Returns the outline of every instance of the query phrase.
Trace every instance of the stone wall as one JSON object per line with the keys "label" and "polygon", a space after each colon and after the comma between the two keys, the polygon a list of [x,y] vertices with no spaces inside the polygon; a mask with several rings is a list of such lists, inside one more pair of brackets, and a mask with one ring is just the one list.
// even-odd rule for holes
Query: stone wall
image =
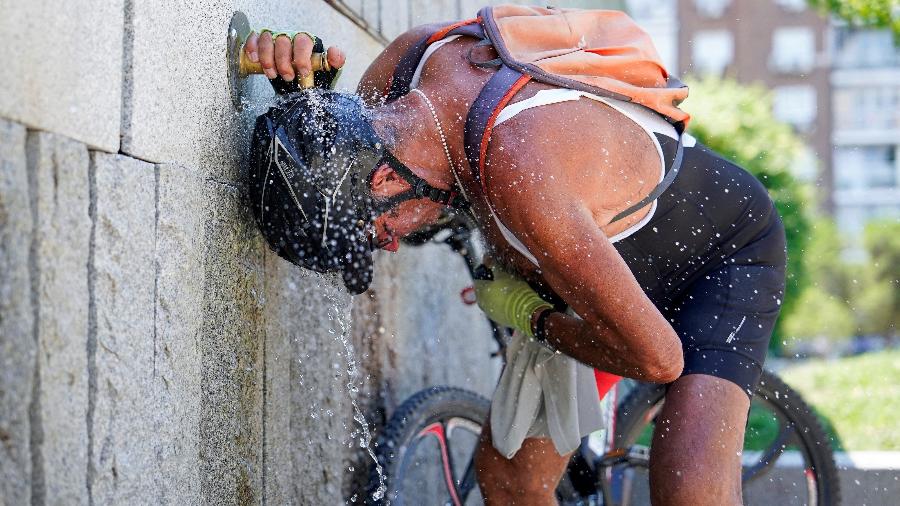
{"label": "stone wall", "polygon": [[[493,345],[477,309],[459,303],[458,293],[468,282],[460,259],[436,245],[379,256],[376,281],[368,294],[351,299],[336,279],[297,269],[268,251],[244,208],[241,166],[250,122],[273,95],[262,77],[251,78],[244,112],[234,111],[226,81],[225,48],[227,25],[235,9],[245,12],[253,26],[309,29],[347,50],[350,58],[341,86],[351,89],[385,42],[414,24],[469,15],[472,2],[227,0],[0,1],[0,37],[7,42],[0,79],[0,211],[0,504],[335,504],[358,492],[367,459],[358,449],[359,428],[353,420],[351,400],[356,400],[376,432],[404,397],[431,384],[457,384],[489,395],[498,372],[488,357]],[[359,385],[353,398],[346,383]]]}

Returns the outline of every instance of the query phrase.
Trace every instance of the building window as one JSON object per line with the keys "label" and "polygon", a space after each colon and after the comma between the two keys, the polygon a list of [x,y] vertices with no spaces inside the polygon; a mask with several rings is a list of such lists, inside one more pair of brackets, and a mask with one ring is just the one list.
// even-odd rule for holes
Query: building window
{"label": "building window", "polygon": [[834,118],[838,128],[853,130],[881,130],[900,129],[900,86],[861,86],[836,89],[833,94]]}
{"label": "building window", "polygon": [[657,51],[666,69],[674,73],[678,67],[678,25],[677,4],[676,0],[627,0],[628,13],[637,24],[651,36]]}
{"label": "building window", "polygon": [[839,147],[834,150],[833,168],[834,172],[835,186],[837,190],[862,191],[866,190],[898,188],[898,168],[896,152],[896,146],[890,145],[882,145],[880,146],[851,146]]}
{"label": "building window", "polygon": [[[851,237],[854,241],[860,239],[867,223],[874,220],[893,219],[900,219],[900,207],[888,205],[878,205],[857,204],[853,205],[840,205],[836,211],[836,220],[839,230],[845,235]],[[858,256],[854,249],[859,247],[858,241],[849,245],[854,258]],[[860,255],[864,258],[864,254]]]}
{"label": "building window", "polygon": [[731,0],[694,0],[694,3],[697,10],[701,15],[712,18],[720,18],[731,3]]}
{"label": "building window", "polygon": [[807,6],[807,0],[775,0],[775,3],[784,9],[788,11],[795,12],[800,12],[805,10]]}
{"label": "building window", "polygon": [[810,27],[785,27],[776,29],[773,33],[772,50],[770,57],[770,67],[774,70],[781,73],[807,73],[814,68],[816,54],[814,33]]}
{"label": "building window", "polygon": [[627,0],[626,4],[629,15],[635,19],[647,20],[660,18],[670,20],[677,19],[677,8],[675,0]]}
{"label": "building window", "polygon": [[776,118],[792,125],[800,131],[808,131],[815,121],[817,114],[817,96],[816,89],[809,85],[793,85],[774,88],[773,101],[773,112]]}
{"label": "building window", "polygon": [[710,74],[721,75],[734,58],[734,42],[732,33],[727,30],[709,30],[695,32],[692,50],[692,60],[694,69],[701,74]]}
{"label": "building window", "polygon": [[900,46],[895,46],[891,32],[887,30],[874,30],[854,29],[845,27],[836,30],[834,41],[835,66],[839,68],[886,67],[900,65]]}

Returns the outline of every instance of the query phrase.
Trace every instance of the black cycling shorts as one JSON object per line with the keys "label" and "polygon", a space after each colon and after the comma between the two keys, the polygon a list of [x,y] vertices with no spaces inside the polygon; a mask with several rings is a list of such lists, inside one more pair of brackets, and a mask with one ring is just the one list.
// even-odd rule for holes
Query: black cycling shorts
{"label": "black cycling shorts", "polygon": [[684,288],[664,312],[682,340],[685,366],[682,375],[705,374],[721,378],[738,384],[751,398],[759,380],[773,330],[783,299],[785,280],[785,247],[783,227],[776,214],[768,230],[759,239],[748,245],[696,278],[691,284]]}

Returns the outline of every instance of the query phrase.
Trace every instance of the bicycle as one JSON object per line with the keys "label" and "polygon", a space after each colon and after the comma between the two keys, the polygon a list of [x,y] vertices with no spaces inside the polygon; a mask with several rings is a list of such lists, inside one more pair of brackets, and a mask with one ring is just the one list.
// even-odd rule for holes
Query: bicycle
{"label": "bicycle", "polygon": [[[398,407],[376,443],[375,452],[384,473],[387,492],[379,504],[445,504],[455,506],[482,503],[475,477],[474,450],[490,406],[489,400],[475,393],[451,386],[434,386],[414,394]],[[776,504],[840,505],[839,479],[829,439],[812,410],[799,395],[772,372],[764,371],[751,403],[743,455],[742,476],[745,503],[761,494],[768,494]],[[556,492],[560,504],[619,506],[650,503],[647,482],[650,438],[656,418],[665,399],[665,385],[641,383],[629,380],[616,382],[600,400],[606,413],[607,429],[586,437],[572,458]],[[407,238],[409,244],[421,244],[428,241],[443,243],[462,256],[474,280],[478,264],[470,222],[462,216],[448,216],[437,225]],[[491,322],[492,334],[499,347],[491,357],[502,356],[509,331]],[[369,497],[380,482],[373,469]],[[474,299],[463,291],[464,303],[474,303]]]}

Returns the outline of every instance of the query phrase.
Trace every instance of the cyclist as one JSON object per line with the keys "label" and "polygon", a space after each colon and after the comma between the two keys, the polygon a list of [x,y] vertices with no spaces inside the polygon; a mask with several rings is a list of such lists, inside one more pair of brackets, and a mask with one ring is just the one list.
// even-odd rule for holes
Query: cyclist
{"label": "cyclist", "polygon": [[[357,90],[366,102],[332,92],[313,92],[286,98],[257,121],[251,159],[251,202],[257,220],[271,246],[289,261],[322,271],[340,271],[350,291],[364,291],[371,279],[371,247],[396,251],[399,238],[437,220],[450,205],[475,216],[497,265],[493,278],[478,283],[478,303],[493,319],[588,366],[622,376],[670,385],[652,445],[650,477],[654,504],[740,504],[741,452],[750,396],[758,380],[783,293],[785,256],[784,228],[765,189],[753,176],[684,135],[680,170],[664,185],[679,152],[679,135],[668,121],[642,107],[534,82],[527,83],[500,116],[487,146],[483,186],[468,168],[462,132],[467,112],[493,72],[469,64],[472,55],[490,59],[492,50],[467,37],[444,40],[419,63],[413,90],[386,102],[383,95],[408,50],[444,25],[428,25],[411,30],[393,41],[366,71]],[[574,423],[547,413],[542,426],[518,427],[515,420],[500,435],[492,434],[493,412],[477,451],[478,482],[489,504],[549,504],[570,457],[551,436],[553,423]],[[309,50],[297,57],[288,37],[265,37],[250,43],[265,66],[290,79]],[[545,404],[565,405],[581,386],[552,385],[569,379],[542,376],[543,386],[519,385],[518,394],[537,387]],[[493,407],[518,416],[516,391],[510,399],[494,399]],[[523,439],[508,452],[509,430],[519,431]],[[547,293],[560,298],[572,311],[557,311]],[[586,423],[580,437],[596,428]]]}

